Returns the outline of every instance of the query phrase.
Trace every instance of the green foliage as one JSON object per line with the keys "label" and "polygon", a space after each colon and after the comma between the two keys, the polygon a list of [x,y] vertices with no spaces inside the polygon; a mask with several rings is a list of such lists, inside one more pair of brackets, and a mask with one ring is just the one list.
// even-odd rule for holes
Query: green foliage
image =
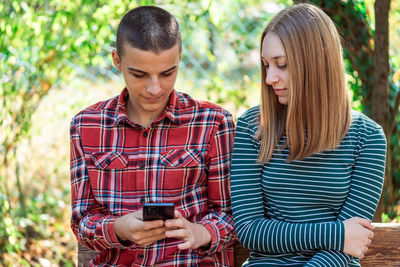
{"label": "green foliage", "polygon": [[[60,208],[60,199],[69,199],[68,193],[59,195],[55,189],[45,193],[37,190],[34,181],[39,179],[45,186],[51,176],[57,179],[57,175],[52,173],[33,173],[37,167],[29,164],[37,164],[38,160],[32,159],[19,160],[24,151],[20,146],[25,140],[36,137],[31,130],[32,117],[48,94],[58,88],[62,88],[71,84],[71,80],[79,77],[96,81],[103,78],[115,78],[109,55],[115,39],[116,26],[126,11],[138,5],[157,5],[165,8],[173,13],[181,24],[184,43],[184,49],[181,72],[177,89],[192,93],[198,97],[219,103],[236,114],[253,104],[249,99],[258,102],[257,93],[259,85],[258,69],[259,65],[258,55],[259,34],[271,15],[268,11],[272,6],[276,12],[277,5],[258,0],[219,1],[205,0],[168,1],[144,0],[131,1],[125,0],[106,1],[102,0],[93,1],[79,0],[66,1],[46,0],[0,0],[0,86],[1,90],[0,99],[1,106],[0,111],[0,215],[3,219],[0,223],[0,253],[6,253],[0,261],[0,265],[11,265],[17,261],[19,265],[42,264],[40,260],[52,258],[62,265],[73,264],[65,260],[73,258],[60,250],[68,245],[56,240],[63,239],[62,233],[70,233],[68,223],[69,219],[64,207]],[[36,250],[41,246],[47,247],[50,254],[46,254],[43,250]],[[52,123],[43,119],[43,126]],[[281,8],[287,1],[279,0]],[[48,243],[41,244],[46,239],[51,242],[50,248]],[[249,97],[249,93],[254,93],[256,97]],[[69,177],[65,172],[58,175]],[[54,112],[59,107],[53,106]],[[66,182],[63,186],[70,187]]]}
{"label": "green foliage", "polygon": [[[374,68],[378,68],[381,66],[374,66],[374,39],[373,39],[375,23],[373,14],[374,6],[374,1],[370,0],[367,1],[355,0],[344,1],[340,0],[331,1],[321,0],[313,0],[312,2],[321,7],[334,21],[338,27],[344,41],[346,70],[349,75],[348,83],[353,93],[353,107],[370,116],[371,116],[371,107],[372,89],[374,85]],[[396,214],[394,210],[396,200],[400,199],[400,192],[395,189],[400,187],[400,148],[400,121],[399,106],[396,102],[399,96],[399,78],[400,72],[395,73],[400,67],[399,63],[398,48],[400,43],[398,25],[400,21],[399,16],[400,4],[392,2],[389,26],[390,40],[389,50],[391,73],[389,78],[391,81],[389,85],[389,106],[390,114],[386,114],[390,125],[393,120],[393,128],[389,125],[389,129],[385,129],[385,133],[388,139],[388,163],[386,169],[386,174],[393,187],[384,188],[383,197],[384,200],[393,198],[394,203],[384,203],[388,212],[386,215],[393,219]]]}
{"label": "green foliage", "polygon": [[368,115],[370,114],[370,103],[369,99],[373,85],[373,34],[372,21],[368,15],[370,11],[364,1],[355,0],[345,1],[337,0],[333,1],[321,0],[312,0],[311,2],[321,7],[334,21],[342,37],[343,41],[346,72],[349,75],[348,84],[353,94],[353,103],[355,108],[362,111]]}
{"label": "green foliage", "polygon": [[[181,25],[183,38],[183,50],[182,67],[178,86],[178,90],[183,90],[187,87],[194,88],[194,94],[200,98],[206,98],[227,108],[235,115],[239,114],[245,109],[258,103],[258,99],[260,83],[259,70],[259,47],[261,32],[274,13],[283,8],[283,4],[267,3],[260,1],[233,1],[192,1],[186,4],[175,4],[173,9]],[[167,10],[172,10],[167,4]],[[188,9],[195,12],[187,12]]]}
{"label": "green foliage", "polygon": [[[138,5],[157,5],[165,8],[176,16],[181,26],[183,41],[183,55],[180,72],[176,88],[200,98],[216,102],[231,111],[235,117],[250,106],[258,104],[260,83],[259,70],[259,45],[261,32],[272,15],[292,1],[281,0],[268,2],[259,0],[216,1],[210,0],[135,0],[94,1],[80,0],[63,1],[49,0],[0,0],[0,106],[0,217],[0,254],[5,255],[0,260],[0,265],[11,266],[17,264],[22,266],[43,265],[40,260],[50,259],[60,265],[73,266],[74,241],[69,226],[69,196],[68,167],[56,165],[62,160],[68,165],[67,152],[59,160],[33,159],[18,160],[22,153],[21,144],[41,133],[32,131],[32,118],[48,95],[57,89],[77,86],[73,82],[77,77],[94,82],[117,77],[109,56],[115,39],[116,27],[125,12]],[[364,112],[368,110],[368,100],[372,75],[370,71],[373,28],[369,10],[363,1],[319,1],[313,1],[319,5],[324,5],[341,30],[346,41],[346,63],[350,86],[354,96],[353,105]],[[56,113],[59,105],[63,105],[67,113],[75,112],[88,104],[86,100],[101,93],[90,88],[85,96],[75,88],[73,104],[67,103],[69,99],[50,107],[48,113]],[[399,140],[400,120],[397,115],[395,132],[390,139],[393,150],[392,172],[400,186],[400,145]],[[391,107],[395,105],[395,97],[399,90],[399,78],[391,83]],[[54,122],[43,116],[37,119],[48,132],[53,132]],[[398,53],[392,53],[393,73],[400,68]],[[47,147],[46,153],[58,158],[60,152]],[[58,145],[67,148],[66,137]],[[37,184],[54,190],[39,190]],[[389,220],[394,216],[394,212],[386,214]],[[95,85],[87,84],[82,86],[91,87]],[[53,187],[50,180],[58,186]],[[52,166],[45,170],[45,165]]]}
{"label": "green foliage", "polygon": [[[47,222],[49,218],[44,215],[53,210],[61,210],[55,207],[43,207],[44,211],[39,209],[40,203],[30,200],[25,203],[26,199],[19,174],[18,151],[18,146],[23,138],[29,134],[32,116],[38,107],[41,100],[51,90],[67,83],[73,75],[82,74],[82,70],[87,68],[82,75],[88,76],[99,67],[107,66],[105,55],[109,53],[111,41],[114,37],[114,30],[119,18],[126,10],[128,3],[124,4],[117,1],[107,4],[108,1],[65,1],[43,0],[19,1],[0,0],[0,59],[0,86],[1,90],[0,99],[0,170],[1,206],[0,215],[3,219],[0,224],[0,254],[15,255],[28,248],[30,238],[48,238],[50,233],[41,231],[49,228]],[[2,258],[0,264],[12,264],[13,260]],[[47,197],[41,201],[49,205],[51,198]],[[60,213],[53,216],[60,218]],[[27,265],[23,261],[20,265]]]}

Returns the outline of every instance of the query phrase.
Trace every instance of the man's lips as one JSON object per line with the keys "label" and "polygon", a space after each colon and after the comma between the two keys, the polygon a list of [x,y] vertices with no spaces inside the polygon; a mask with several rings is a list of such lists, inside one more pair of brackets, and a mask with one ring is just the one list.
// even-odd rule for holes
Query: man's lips
{"label": "man's lips", "polygon": [[146,100],[149,102],[153,102],[151,103],[155,102],[159,102],[161,100],[161,96],[159,97],[146,97]]}

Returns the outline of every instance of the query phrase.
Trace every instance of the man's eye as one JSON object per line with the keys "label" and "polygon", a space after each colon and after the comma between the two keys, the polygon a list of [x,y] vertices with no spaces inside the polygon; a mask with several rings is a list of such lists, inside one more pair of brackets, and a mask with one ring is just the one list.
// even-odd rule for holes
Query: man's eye
{"label": "man's eye", "polygon": [[144,74],[140,74],[130,73],[136,78],[143,78],[145,75]]}
{"label": "man's eye", "polygon": [[172,75],[172,72],[168,73],[162,73],[162,76],[167,77]]}
{"label": "man's eye", "polygon": [[280,69],[284,69],[288,66],[285,64],[283,65],[278,65],[278,68]]}

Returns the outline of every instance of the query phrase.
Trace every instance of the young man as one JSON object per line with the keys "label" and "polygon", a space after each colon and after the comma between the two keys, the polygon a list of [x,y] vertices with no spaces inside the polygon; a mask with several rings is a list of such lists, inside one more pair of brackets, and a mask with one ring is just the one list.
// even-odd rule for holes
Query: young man
{"label": "young man", "polygon": [[[216,105],[194,100],[189,96],[174,90],[182,51],[179,26],[174,17],[163,9],[147,6],[133,9],[124,16],[117,30],[117,50],[112,52],[112,58],[117,69],[122,72],[126,85],[120,96],[96,104],[78,113],[71,121],[71,161],[72,229],[80,243],[101,253],[91,261],[91,265],[116,266],[233,266],[233,250],[232,245],[234,237],[229,188],[230,163],[234,132],[234,124],[231,114]],[[142,204],[151,202],[175,203],[175,218],[167,220],[142,221]]]}

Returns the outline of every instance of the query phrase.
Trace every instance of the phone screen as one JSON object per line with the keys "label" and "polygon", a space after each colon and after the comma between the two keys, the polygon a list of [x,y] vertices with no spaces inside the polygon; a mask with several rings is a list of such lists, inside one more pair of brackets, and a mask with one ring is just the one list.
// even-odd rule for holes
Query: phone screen
{"label": "phone screen", "polygon": [[174,204],[172,203],[147,203],[143,204],[143,221],[162,220],[173,219],[174,217]]}

